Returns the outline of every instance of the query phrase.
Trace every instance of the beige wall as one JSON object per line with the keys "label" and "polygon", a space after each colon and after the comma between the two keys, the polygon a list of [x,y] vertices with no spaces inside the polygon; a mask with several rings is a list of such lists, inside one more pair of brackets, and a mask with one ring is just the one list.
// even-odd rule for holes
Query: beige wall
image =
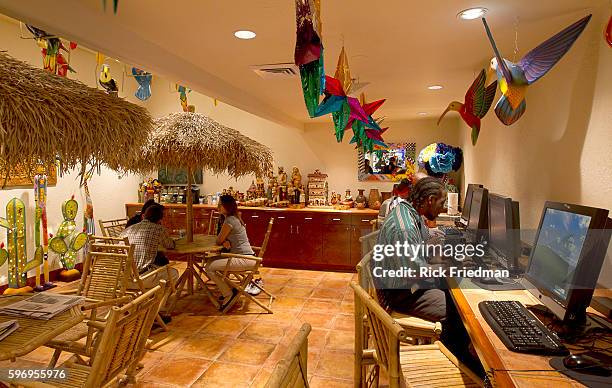
{"label": "beige wall", "polygon": [[[342,193],[348,188],[355,195],[357,189],[363,188],[367,197],[370,188],[377,188],[382,191],[390,191],[393,183],[361,182],[357,180],[357,151],[353,144],[348,144],[353,133],[348,130],[342,143],[336,142],[332,123],[318,123],[305,125],[304,136],[308,144],[317,151],[321,161],[320,170],[328,174],[329,178],[330,191],[334,191]],[[383,135],[386,142],[416,142],[417,157],[420,150],[432,142],[444,142],[455,146],[459,146],[460,132],[468,130],[459,125],[458,119],[449,114],[438,128],[436,124],[437,118],[403,121],[385,121],[385,125],[391,128]]]}
{"label": "beige wall", "polygon": [[[537,228],[543,205],[546,200],[567,202],[608,209],[612,209],[612,51],[604,42],[602,32],[610,12],[606,9],[595,13],[591,23],[566,56],[544,77],[528,88],[526,113],[516,124],[507,127],[500,123],[492,110],[484,120],[477,146],[472,148],[468,131],[462,131],[460,142],[465,150],[464,183],[483,183],[490,191],[508,195],[519,201],[522,228]],[[612,263],[609,251],[605,272],[599,280],[612,286]],[[558,25],[566,25],[577,19],[576,15],[568,15],[558,20]]]}

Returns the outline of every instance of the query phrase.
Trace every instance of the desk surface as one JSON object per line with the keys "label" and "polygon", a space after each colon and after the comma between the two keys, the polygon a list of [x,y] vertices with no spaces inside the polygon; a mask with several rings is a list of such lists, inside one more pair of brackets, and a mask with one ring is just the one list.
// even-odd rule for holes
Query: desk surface
{"label": "desk surface", "polygon": [[[10,320],[17,320],[20,327],[14,332],[0,342],[0,360],[13,360],[17,357],[23,356],[42,346],[64,332],[83,320],[84,316],[81,312],[80,306],[76,306],[48,320],[18,317],[6,315],[0,315],[0,323],[6,322]],[[0,306],[8,305],[32,296],[33,294],[9,296],[0,297]]]}
{"label": "desk surface", "polygon": [[459,281],[449,279],[452,287],[451,293],[462,319],[480,359],[486,369],[535,370],[545,370],[540,372],[495,372],[494,379],[496,386],[505,387],[582,387],[580,383],[556,371],[548,364],[551,357],[525,354],[510,351],[502,342],[482,317],[478,307],[479,302],[487,300],[516,300],[526,305],[539,304],[537,299],[527,290],[503,291],[489,291],[479,288],[466,279]]}

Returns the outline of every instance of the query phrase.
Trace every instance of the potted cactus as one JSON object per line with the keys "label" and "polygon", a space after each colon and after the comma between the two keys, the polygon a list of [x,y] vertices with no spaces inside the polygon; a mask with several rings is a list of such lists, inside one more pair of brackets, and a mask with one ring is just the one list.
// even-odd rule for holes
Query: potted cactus
{"label": "potted cactus", "polygon": [[87,235],[83,232],[77,232],[75,219],[78,212],[78,202],[72,198],[62,203],[62,213],[64,220],[60,225],[55,236],[49,240],[49,249],[59,255],[60,261],[63,267],[59,275],[60,280],[68,282],[80,278],[80,272],[75,267],[77,254],[79,250],[83,248],[87,241]]}

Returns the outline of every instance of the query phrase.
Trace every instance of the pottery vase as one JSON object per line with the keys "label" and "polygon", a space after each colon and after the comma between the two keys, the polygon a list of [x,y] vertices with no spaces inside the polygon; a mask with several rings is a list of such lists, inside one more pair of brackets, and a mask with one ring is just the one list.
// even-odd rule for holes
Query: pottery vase
{"label": "pottery vase", "polygon": [[378,189],[371,189],[369,194],[368,203],[370,208],[376,210],[380,209],[382,201],[381,195]]}
{"label": "pottery vase", "polygon": [[367,200],[363,193],[364,193],[364,189],[358,189],[359,194],[358,195],[355,200],[355,207],[359,209],[363,209],[366,208],[367,204]]}

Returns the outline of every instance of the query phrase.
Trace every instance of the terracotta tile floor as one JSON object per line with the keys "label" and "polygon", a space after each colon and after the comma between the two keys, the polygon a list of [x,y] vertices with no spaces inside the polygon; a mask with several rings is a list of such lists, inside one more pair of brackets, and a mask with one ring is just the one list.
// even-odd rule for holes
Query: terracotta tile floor
{"label": "terracotta tile floor", "polygon": [[[354,337],[353,296],[349,283],[357,277],[351,273],[342,273],[264,268],[262,272],[265,288],[277,296],[272,306],[275,314],[262,314],[260,308],[252,303],[234,308],[228,315],[220,315],[202,292],[181,299],[178,303],[169,332],[154,331],[151,337],[153,341],[143,360],[144,366],[138,373],[136,387],[198,387],[202,386],[261,387],[265,384],[274,367],[284,355],[288,344],[304,322],[309,322],[313,328],[309,336],[308,376],[312,387],[351,387],[353,383]],[[50,349],[40,348],[11,365],[44,365],[53,354]]]}

